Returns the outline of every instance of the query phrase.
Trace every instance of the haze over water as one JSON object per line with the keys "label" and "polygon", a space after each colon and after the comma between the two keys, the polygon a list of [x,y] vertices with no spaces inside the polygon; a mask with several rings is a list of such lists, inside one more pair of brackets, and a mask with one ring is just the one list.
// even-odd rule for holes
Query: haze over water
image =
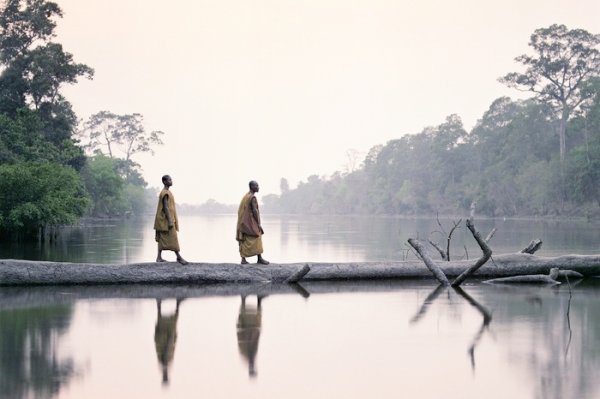
{"label": "haze over water", "polygon": [[[600,366],[599,280],[593,279],[552,287],[524,286],[490,286],[470,281],[460,290],[437,290],[433,279],[413,281],[302,283],[297,287],[274,287],[269,285],[165,286],[132,285],[99,287],[5,287],[0,290],[0,397],[95,398],[115,397],[176,398],[188,397],[315,398],[417,397],[430,398],[596,398],[599,394],[597,383]],[[403,243],[406,236],[425,236],[438,225],[433,219],[338,217],[283,217],[266,215],[265,220],[265,257],[274,262],[396,260],[404,256]],[[150,222],[127,222],[71,229],[53,250],[20,249],[24,257],[108,263],[152,261],[156,252]],[[597,253],[598,228],[588,223],[563,222],[480,220],[475,225],[485,234],[493,225],[499,229],[491,242],[495,253],[515,252],[535,237],[545,241],[540,254]],[[235,216],[183,216],[181,229],[182,253],[191,261],[238,262],[233,235]],[[457,231],[454,253],[462,257],[466,243],[471,259],[479,255],[463,228]],[[1,258],[10,257],[3,245]]]}

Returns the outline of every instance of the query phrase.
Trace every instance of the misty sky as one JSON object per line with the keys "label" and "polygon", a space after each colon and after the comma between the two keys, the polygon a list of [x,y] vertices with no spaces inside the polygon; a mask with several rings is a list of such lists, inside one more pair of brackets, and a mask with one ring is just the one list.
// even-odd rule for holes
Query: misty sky
{"label": "misty sky", "polygon": [[147,129],[165,131],[165,145],[157,148],[155,155],[135,156],[151,186],[160,186],[160,176],[170,172],[174,181],[173,191],[179,203],[201,203],[211,198],[228,203],[238,203],[251,179],[259,180],[262,194],[279,193],[279,178],[286,177],[292,187],[312,174],[328,175],[347,166],[347,150],[353,149],[365,154],[371,147],[443,122],[446,116],[456,113],[469,131],[495,98],[506,95],[516,98],[520,94],[497,83],[497,78],[511,71],[520,70],[513,57],[528,51],[528,38],[535,29],[558,23],[600,34],[600,0],[505,0],[496,2],[477,0],[452,1],[322,0],[307,1],[297,0],[54,0],[62,7],[65,17],[58,21],[58,40],[78,61],[95,68],[95,77],[64,88],[64,93],[82,120],[103,109],[121,114],[142,113]]}

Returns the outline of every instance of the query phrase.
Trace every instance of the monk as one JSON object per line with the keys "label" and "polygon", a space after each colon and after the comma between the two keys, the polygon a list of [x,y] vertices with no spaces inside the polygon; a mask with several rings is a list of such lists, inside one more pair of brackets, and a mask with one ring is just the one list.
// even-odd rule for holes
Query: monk
{"label": "monk", "polygon": [[255,195],[259,190],[259,184],[255,181],[249,181],[249,192],[245,194],[240,203],[238,213],[236,239],[239,244],[239,250],[241,257],[241,264],[248,264],[246,257],[257,256],[257,263],[265,265],[270,263],[262,257],[263,249],[261,236],[265,233],[261,225],[258,203]]}
{"label": "monk", "polygon": [[156,262],[166,262],[162,257],[162,250],[170,250],[175,252],[177,258],[177,262],[183,265],[188,265],[187,261],[181,257],[177,233],[178,231],[178,221],[176,212],[175,201],[173,194],[169,189],[173,185],[172,178],[168,175],[162,176],[163,189],[159,195],[158,204],[155,218],[154,229],[156,230],[155,239],[158,244],[158,253]]}

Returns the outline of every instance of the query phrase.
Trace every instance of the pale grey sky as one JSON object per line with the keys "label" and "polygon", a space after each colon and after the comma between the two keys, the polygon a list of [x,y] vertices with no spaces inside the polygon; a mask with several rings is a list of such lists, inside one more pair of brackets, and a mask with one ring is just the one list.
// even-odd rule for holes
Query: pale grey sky
{"label": "pale grey sky", "polygon": [[95,68],[95,78],[63,89],[81,120],[101,110],[144,114],[147,129],[165,131],[165,145],[157,148],[154,156],[137,156],[149,184],[159,187],[162,174],[170,173],[175,181],[173,189],[179,203],[201,203],[209,198],[236,204],[253,178],[261,183],[261,194],[279,193],[279,178],[287,177],[292,187],[311,174],[328,175],[345,167],[347,150],[352,149],[365,153],[374,145],[442,123],[447,115],[458,113],[469,130],[497,96],[519,94],[497,82],[497,78],[518,68],[513,57],[528,51],[528,38],[535,29],[558,23],[600,34],[600,0],[506,0],[494,2],[483,0],[442,1],[334,0],[56,0],[65,13],[58,23],[58,40],[78,61]]}

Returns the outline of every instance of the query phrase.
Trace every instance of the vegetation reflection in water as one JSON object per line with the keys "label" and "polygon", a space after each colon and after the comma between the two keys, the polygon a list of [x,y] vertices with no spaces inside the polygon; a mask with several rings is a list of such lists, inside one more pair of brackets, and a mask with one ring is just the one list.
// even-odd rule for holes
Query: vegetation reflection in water
{"label": "vegetation reflection in water", "polygon": [[[590,279],[554,287],[487,286],[475,281],[458,290],[435,287],[433,280],[347,283],[306,283],[290,286],[149,286],[79,287],[3,287],[0,291],[0,397],[96,398],[134,396],[149,398],[203,396],[216,397],[394,397],[400,392],[413,397],[496,397],[593,398],[600,394],[593,383],[600,375],[600,329],[598,280]],[[265,246],[270,258],[285,262],[320,260],[331,261],[398,260],[405,256],[403,243],[408,236],[426,237],[437,225],[433,219],[266,216]],[[28,248],[1,244],[2,257],[110,263],[152,261],[156,248],[149,222],[132,220],[127,223],[113,222],[68,229],[53,244]],[[535,237],[544,241],[540,256],[570,253],[597,253],[598,227],[588,223],[502,220],[478,220],[480,231],[498,230],[491,243],[495,253],[515,252]],[[238,261],[232,234],[235,215],[184,217],[181,237],[186,256],[195,261]],[[464,228],[455,233],[453,254],[463,256],[463,246],[473,242]],[[468,247],[473,258],[479,251]],[[298,384],[299,376],[310,385]],[[445,384],[430,384],[433,379]]]}
{"label": "vegetation reflection in water", "polygon": [[[518,286],[488,286],[475,282],[459,290],[440,288],[428,282],[387,281],[364,283],[306,283],[295,286],[234,286],[184,287],[147,286],[3,288],[0,315],[1,364],[0,396],[10,398],[43,397],[123,397],[133,386],[142,398],[187,397],[192,394],[214,397],[303,397],[309,393],[314,397],[395,397],[398,392],[414,397],[499,397],[592,398],[600,394],[596,382],[600,374],[600,319],[597,315],[599,280],[590,279],[554,287]],[[311,383],[311,388],[298,386],[298,376]],[[444,384],[423,384],[432,378]],[[457,388],[448,387],[450,380]]]}
{"label": "vegetation reflection in water", "polygon": [[[439,229],[435,218],[410,218],[355,216],[319,216],[265,215],[263,222],[266,233],[264,238],[265,254],[276,263],[283,262],[304,262],[386,261],[403,260],[408,255],[408,237],[431,238],[440,243],[440,236],[431,233]],[[64,228],[53,243],[35,244],[0,240],[0,258],[102,263],[122,263],[151,262],[157,257],[151,218],[143,219],[89,223],[81,226]],[[495,254],[516,252],[524,247],[533,239],[541,239],[543,243],[542,249],[536,253],[542,256],[555,256],[573,253],[590,254],[600,253],[600,230],[597,224],[573,221],[476,219],[476,227],[484,235],[495,227],[497,231],[490,244]],[[183,255],[192,262],[239,262],[237,244],[234,238],[236,215],[183,215],[181,219],[180,240]],[[472,257],[481,251],[464,225],[453,234],[452,251],[456,259],[465,256],[465,247]],[[450,218],[443,218],[442,223],[450,226]]]}

